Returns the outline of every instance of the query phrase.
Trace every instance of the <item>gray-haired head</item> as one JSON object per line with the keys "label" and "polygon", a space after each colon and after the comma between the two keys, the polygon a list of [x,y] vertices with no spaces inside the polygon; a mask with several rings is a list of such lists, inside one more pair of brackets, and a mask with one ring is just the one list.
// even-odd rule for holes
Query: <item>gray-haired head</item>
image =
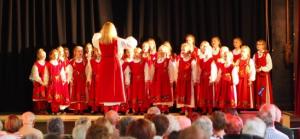
{"label": "gray-haired head", "polygon": [[264,121],[257,117],[252,118],[248,119],[244,125],[244,126],[242,130],[242,134],[256,135],[257,136],[264,137],[266,128],[266,125]]}

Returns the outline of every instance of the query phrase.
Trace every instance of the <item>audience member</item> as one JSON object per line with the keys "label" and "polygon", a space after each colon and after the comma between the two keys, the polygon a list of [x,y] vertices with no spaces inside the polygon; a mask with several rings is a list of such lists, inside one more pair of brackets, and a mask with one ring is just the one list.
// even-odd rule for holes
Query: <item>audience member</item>
{"label": "audience member", "polygon": [[98,125],[105,126],[107,129],[109,134],[116,136],[119,136],[119,134],[117,130],[116,131],[114,127],[108,119],[104,118],[101,117],[101,118],[96,119],[96,121],[94,123]]}
{"label": "audience member", "polygon": [[179,139],[209,139],[206,135],[205,131],[200,128],[196,126],[191,126],[186,128],[181,131],[180,130]]}
{"label": "audience member", "polygon": [[223,138],[224,134],[225,136],[225,132],[224,130],[226,126],[225,114],[223,112],[219,111],[214,111],[211,117],[211,118],[213,125],[213,137],[218,138]]}
{"label": "audience member", "polygon": [[119,122],[120,118],[119,114],[115,111],[113,110],[111,110],[105,113],[105,118],[110,121],[113,126],[116,127],[117,123]]}
{"label": "audience member", "polygon": [[174,131],[179,131],[180,130],[180,126],[175,116],[171,114],[169,114],[165,116],[168,118],[169,123],[169,127],[166,134],[169,134]]}
{"label": "audience member", "polygon": [[155,135],[154,139],[161,139],[165,136],[170,124],[168,118],[166,116],[162,115],[157,115],[153,117],[152,122],[154,123],[156,131],[156,137]]}
{"label": "audience member", "polygon": [[113,135],[106,125],[102,124],[92,124],[87,131],[86,138],[84,139],[113,139]]}
{"label": "audience member", "polygon": [[87,131],[91,125],[91,120],[86,117],[82,117],[78,119],[75,123],[75,127],[73,128],[72,135],[73,139],[85,139]]}
{"label": "audience member", "polygon": [[265,125],[264,121],[257,117],[255,117],[251,118],[247,119],[247,120],[244,125],[242,130],[242,134],[255,136],[259,137],[264,138],[266,127],[266,123]]}
{"label": "audience member", "polygon": [[121,118],[121,119],[117,125],[117,127],[119,130],[120,135],[121,137],[126,135],[126,129],[131,122],[135,120],[131,117],[125,117]]}
{"label": "audience member", "polygon": [[4,127],[5,127],[6,132],[7,133],[1,136],[0,135],[0,139],[17,139],[21,138],[21,134],[19,134],[18,130],[21,128],[22,124],[21,120],[15,115],[9,115],[5,121]]}
{"label": "audience member", "polygon": [[192,125],[193,126],[195,126],[201,129],[205,132],[207,136],[206,138],[211,138],[213,134],[213,125],[211,119],[207,116],[201,116],[200,118],[195,121]]}
{"label": "audience member", "polygon": [[154,124],[150,121],[146,119],[139,119],[132,121],[129,125],[127,129],[126,134],[127,136],[131,136],[136,138],[139,139],[153,139],[156,133]]}
{"label": "audience member", "polygon": [[59,136],[61,137],[59,138],[64,138],[64,125],[63,120],[59,117],[54,117],[56,118],[52,118],[48,120],[47,125],[47,133],[44,138],[51,138],[47,136],[53,136],[52,134]]}
{"label": "audience member", "polygon": [[160,109],[158,107],[152,106],[154,107],[150,107],[147,111],[147,115],[148,114],[160,115],[161,113]]}
{"label": "audience member", "polygon": [[43,139],[43,133],[39,130],[35,128],[34,127],[35,119],[35,115],[31,112],[27,112],[23,113],[21,117],[23,125],[19,130],[19,133],[24,136],[29,135],[34,135],[39,139]]}
{"label": "audience member", "polygon": [[168,135],[167,139],[179,139],[180,131],[173,131]]}
{"label": "audience member", "polygon": [[239,116],[230,114],[226,114],[226,125],[225,129],[226,135],[224,135],[224,139],[238,139],[243,138],[247,139],[246,138],[245,136],[247,136],[251,137],[250,135],[243,135],[242,136],[241,131],[243,127],[243,122],[241,118]]}
{"label": "audience member", "polygon": [[273,104],[265,104],[263,105],[262,105],[259,111],[259,117],[266,123],[267,129],[266,127],[265,139],[272,139],[277,138],[284,139],[288,139],[288,136],[284,134],[276,129],[275,130],[275,125],[274,125],[276,117],[276,106]]}

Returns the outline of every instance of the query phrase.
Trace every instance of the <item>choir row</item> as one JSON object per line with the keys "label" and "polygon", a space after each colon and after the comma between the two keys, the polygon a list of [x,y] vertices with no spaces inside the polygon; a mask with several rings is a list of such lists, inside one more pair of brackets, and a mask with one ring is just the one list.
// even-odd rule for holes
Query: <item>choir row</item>
{"label": "choir row", "polygon": [[52,112],[56,113],[68,107],[76,113],[82,113],[87,107],[91,107],[93,111],[98,111],[98,108],[104,106],[104,111],[111,109],[118,110],[122,112],[127,112],[130,108],[134,112],[144,112],[152,105],[158,106],[163,112],[167,112],[169,108],[175,101],[177,107],[182,109],[182,112],[191,110],[197,108],[211,112],[213,108],[236,108],[247,109],[258,108],[261,104],[268,103],[272,103],[272,90],[270,77],[269,73],[272,68],[272,62],[271,57],[267,50],[265,41],[261,40],[257,41],[257,51],[252,59],[250,56],[250,48],[242,43],[241,38],[235,38],[233,42],[235,49],[231,51],[225,46],[221,46],[221,40],[217,37],[213,37],[210,43],[206,41],[202,41],[199,48],[194,45],[195,40],[192,35],[187,35],[186,42],[181,45],[181,50],[179,55],[172,54],[172,48],[170,43],[166,42],[159,46],[157,53],[154,39],[143,42],[141,48],[136,47],[136,42],[134,38],[130,37],[124,40],[119,38],[116,39],[108,45],[99,42],[101,35],[95,34],[93,40],[93,45],[87,44],[85,52],[81,46],[74,47],[72,60],[68,59],[68,51],[61,46],[55,49],[50,52],[50,60],[46,62],[46,53],[40,48],[37,53],[37,61],[34,63],[30,77],[33,82],[33,99],[36,111],[39,112],[46,110],[47,103],[50,103]]}

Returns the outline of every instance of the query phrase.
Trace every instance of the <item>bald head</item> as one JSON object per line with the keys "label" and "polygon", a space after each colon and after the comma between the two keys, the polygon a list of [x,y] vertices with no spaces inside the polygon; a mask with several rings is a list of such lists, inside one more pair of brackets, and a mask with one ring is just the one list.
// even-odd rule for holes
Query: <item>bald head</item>
{"label": "bald head", "polygon": [[264,104],[264,106],[263,104],[259,110],[259,116],[267,125],[268,126],[273,126],[274,123],[276,118],[276,106],[273,104]]}
{"label": "bald head", "polygon": [[35,119],[35,115],[31,112],[28,111],[28,112],[23,113],[21,117],[23,124],[33,124]]}
{"label": "bald head", "polygon": [[277,107],[276,108],[276,115],[275,120],[276,122],[280,122],[281,120],[282,114],[281,110]]}

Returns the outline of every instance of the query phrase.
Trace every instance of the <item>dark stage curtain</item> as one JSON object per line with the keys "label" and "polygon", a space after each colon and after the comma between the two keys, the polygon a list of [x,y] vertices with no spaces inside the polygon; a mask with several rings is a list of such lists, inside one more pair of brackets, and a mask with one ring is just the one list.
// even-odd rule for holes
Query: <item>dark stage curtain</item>
{"label": "dark stage curtain", "polygon": [[0,94],[1,98],[0,103],[0,112],[19,112],[31,109],[32,105],[31,97],[32,85],[28,78],[33,63],[35,59],[35,51],[39,48],[43,48],[48,52],[62,43],[72,49],[72,45],[77,44],[84,44],[91,41],[93,33],[99,31],[102,24],[107,21],[115,22],[120,37],[132,35],[140,42],[150,37],[155,38],[158,42],[158,46],[162,41],[169,40],[172,44],[176,53],[179,49],[180,43],[182,43],[186,34],[191,33],[195,35],[197,39],[197,46],[203,39],[208,39],[216,35],[221,37],[223,44],[231,47],[233,37],[240,36],[253,48],[256,40],[262,38],[266,38],[265,25],[265,1],[261,0],[155,0],[0,0]]}
{"label": "dark stage curtain", "polygon": [[300,34],[299,36],[300,30],[300,21],[299,23],[300,15],[299,11],[300,12],[299,8],[300,6],[300,2],[298,1],[296,1],[297,6],[294,7],[296,7],[295,14],[295,22],[296,20],[295,28],[296,40],[295,38],[296,43],[295,43],[296,45],[294,51],[295,49],[295,56],[294,60],[295,64],[294,63],[295,69],[294,68],[295,73],[295,106],[295,114],[299,116],[300,116],[300,50],[299,46]]}

